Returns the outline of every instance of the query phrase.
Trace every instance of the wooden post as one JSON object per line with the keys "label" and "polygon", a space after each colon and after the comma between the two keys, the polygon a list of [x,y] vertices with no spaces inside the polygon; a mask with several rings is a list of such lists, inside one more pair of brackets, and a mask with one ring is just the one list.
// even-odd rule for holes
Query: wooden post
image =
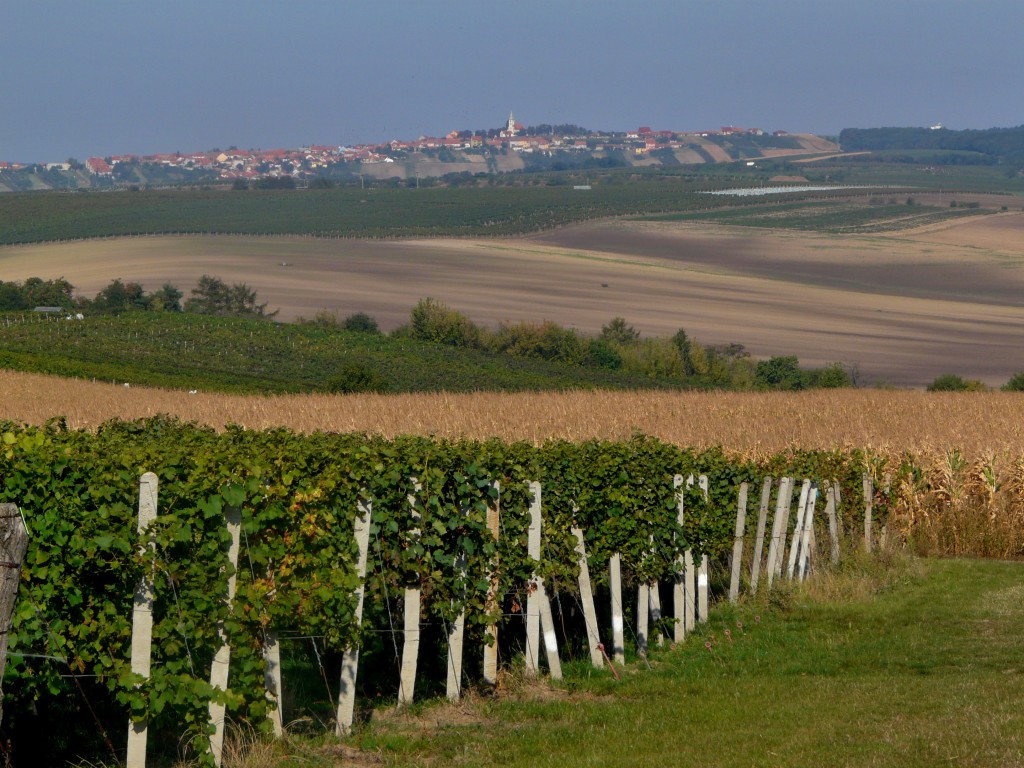
{"label": "wooden post", "polygon": [[750,590],[751,594],[756,594],[760,573],[763,548],[763,543],[770,500],[772,481],[771,477],[766,477],[763,484],[754,547],[753,560],[751,566],[751,581]]}
{"label": "wooden post", "polygon": [[271,705],[268,715],[272,725],[275,737],[280,738],[284,735],[283,724],[283,706],[280,649],[277,633],[269,630],[266,636],[263,652],[265,663],[265,671],[264,675],[266,696]]}
{"label": "wooden post", "polygon": [[[674,588],[674,615],[676,620],[674,628],[674,642],[681,643],[685,641],[686,633],[693,628],[695,615],[695,580],[692,550],[688,547],[681,557],[677,557],[676,565],[677,569]],[[684,500],[685,480],[682,475],[675,475],[672,481],[676,490],[677,512],[677,524],[681,527],[684,522]]]}
{"label": "wooden post", "polygon": [[[133,601],[133,621],[131,655],[131,671],[146,679],[150,677],[153,616],[152,617],[154,574],[151,572],[142,576],[137,584]],[[156,519],[158,506],[158,478],[153,472],[147,472],[140,477],[137,532],[142,540],[139,549],[143,557],[147,550],[155,550],[155,542],[152,533],[146,532],[150,525]],[[146,761],[146,753],[148,729],[148,719],[138,722],[129,722],[126,762],[126,768],[144,768]],[[6,648],[6,633],[2,638]]]}
{"label": "wooden post", "polygon": [[648,626],[650,610],[650,585],[647,583],[641,583],[638,588],[637,613],[637,654],[647,657],[648,649]]}
{"label": "wooden post", "polygon": [[801,491],[797,508],[797,514],[790,547],[787,575],[788,579],[792,580],[794,576],[803,535],[805,521],[807,501],[811,486],[811,480],[805,479],[802,484]]}
{"label": "wooden post", "polygon": [[874,493],[872,476],[868,473],[864,473],[862,478],[863,482],[863,492],[865,504],[864,535],[864,548],[868,553],[872,552],[872,529],[873,499]]}
{"label": "wooden post", "polygon": [[788,512],[792,494],[792,478],[784,476],[779,483],[768,555],[766,569],[768,584],[768,589],[771,589],[776,573],[777,564],[781,561],[782,555],[780,551],[784,546],[785,529],[788,522]]}
{"label": "wooden post", "polygon": [[[420,638],[420,612],[421,590],[418,583],[413,586],[407,586],[404,591],[403,610],[404,617],[403,634],[403,648],[401,662],[399,687],[397,704],[400,708],[413,702]],[[417,505],[417,496],[421,490],[421,484],[413,477],[411,481],[413,490],[407,497],[410,516],[414,523],[420,521],[421,513]],[[420,528],[414,527],[409,530],[407,542],[411,545],[417,543],[420,537]]]}
{"label": "wooden post", "polygon": [[837,510],[837,483],[833,482],[826,482],[826,507],[825,511],[828,522],[831,547],[831,562],[836,565],[840,560],[840,543],[838,527]]}
{"label": "wooden post", "polygon": [[[535,572],[531,581],[527,599],[526,632],[526,674],[537,674],[539,670],[540,614],[541,592]],[[541,490],[539,482],[534,481],[529,484],[532,501],[530,508],[530,524],[528,530],[528,557],[534,561],[539,561],[540,555],[542,527]]]}
{"label": "wooden post", "polygon": [[814,526],[813,528],[814,515],[818,491],[816,482],[811,488],[808,496],[803,525],[803,534],[798,572],[799,581],[804,581],[809,567],[813,545]]}
{"label": "wooden post", "polygon": [[[355,685],[357,676],[359,652],[358,638],[355,638],[351,647],[346,650],[343,658],[338,702],[336,732],[338,736],[344,736],[350,732],[354,717],[355,699]],[[355,630],[359,632],[362,621],[372,505],[369,500],[360,499],[357,504],[357,514],[354,525],[354,535],[358,550],[356,569],[359,585],[356,590],[356,609],[354,617]]]}
{"label": "wooden post", "polygon": [[[231,570],[228,580],[227,603],[229,614],[233,604],[236,588],[236,574],[240,542],[241,508],[230,506],[225,509],[225,518],[231,541],[228,552],[228,558]],[[223,621],[217,625],[217,635],[221,642],[211,666],[210,681],[211,687],[224,691],[228,689],[230,656],[230,648]],[[209,705],[209,718],[214,731],[210,738],[211,750],[216,765],[221,766],[225,728],[225,707],[223,703],[211,701]]]}
{"label": "wooden post", "polygon": [[613,660],[620,664],[625,664],[624,647],[624,628],[621,569],[621,555],[617,551],[609,560],[612,624]]}
{"label": "wooden post", "polygon": [[737,508],[737,514],[732,561],[729,595],[729,601],[735,604],[738,600],[740,583],[740,572],[742,563],[743,543],[747,502],[748,484],[744,482],[740,484]]}
{"label": "wooden post", "polygon": [[[19,509],[16,505],[9,503],[0,504],[0,629],[0,682],[2,682],[6,661],[8,642],[8,633],[11,627],[11,619],[16,600],[22,565],[28,545],[28,533]],[[0,688],[0,719],[2,719],[3,692]],[[145,755],[145,741],[143,740],[143,759]],[[148,662],[146,674],[148,677]]]}
{"label": "wooden post", "polygon": [[597,669],[603,668],[604,661],[602,653],[597,647],[600,643],[596,612],[586,553],[584,535],[582,529],[574,526],[571,530],[577,541],[576,552],[578,556],[580,600],[582,605],[588,638],[588,643],[592,664]]}
{"label": "wooden post", "polygon": [[[487,639],[483,649],[483,666],[482,673],[485,683],[492,686],[497,685],[498,644],[497,646],[498,633],[496,624],[489,624],[485,631]],[[489,583],[486,607],[489,613],[497,609],[499,598],[498,594],[499,586],[498,556],[496,552],[489,566]],[[486,516],[486,525],[495,542],[498,543],[500,526],[500,484],[495,481],[494,486],[499,494],[497,502],[488,508]]]}

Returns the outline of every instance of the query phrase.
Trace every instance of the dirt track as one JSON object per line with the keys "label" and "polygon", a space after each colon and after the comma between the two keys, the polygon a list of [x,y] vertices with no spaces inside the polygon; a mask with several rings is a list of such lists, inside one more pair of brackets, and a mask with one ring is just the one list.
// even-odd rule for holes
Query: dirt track
{"label": "dirt track", "polygon": [[837,361],[858,366],[862,382],[920,386],[942,373],[953,372],[998,386],[1024,365],[1024,214],[1006,213],[928,231],[884,236],[832,236],[675,223],[597,222],[528,238],[503,241],[443,240],[397,242],[221,237],[142,238],[0,249],[0,280],[64,276],[89,297],[115,277],[139,281],[152,291],[168,279],[187,290],[203,272],[250,284],[285,320],[326,309],[344,314],[366,310],[388,329],[402,323],[419,297],[434,296],[484,323],[548,319],[594,332],[614,316],[624,316],[647,335],[671,334],[681,327],[703,343],[742,342],[756,357],[796,353],[806,365]]}

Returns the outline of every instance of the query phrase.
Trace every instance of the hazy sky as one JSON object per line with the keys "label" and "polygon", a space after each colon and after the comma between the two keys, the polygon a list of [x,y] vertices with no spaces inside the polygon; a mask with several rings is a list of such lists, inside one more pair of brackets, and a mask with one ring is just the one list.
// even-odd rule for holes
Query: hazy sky
{"label": "hazy sky", "polygon": [[540,1],[429,0],[248,0],[4,0],[0,5],[0,160],[33,162],[99,155],[203,150],[219,147],[294,147],[309,143],[346,144],[443,134],[453,129],[499,127],[512,109],[524,124],[572,122],[591,128],[621,130],[647,125],[659,129],[694,130],[730,124],[831,134],[843,128],[943,123],[952,128],[1010,126],[1024,123],[1021,78],[1024,73],[1024,0],[554,0]]}

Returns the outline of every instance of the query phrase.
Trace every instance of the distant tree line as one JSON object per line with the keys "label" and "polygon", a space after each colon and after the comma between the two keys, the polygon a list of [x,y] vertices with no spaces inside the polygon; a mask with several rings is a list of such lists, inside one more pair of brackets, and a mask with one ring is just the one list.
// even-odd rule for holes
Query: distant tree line
{"label": "distant tree line", "polygon": [[32,276],[23,282],[0,282],[0,311],[17,311],[32,310],[38,307],[59,307],[64,310],[87,311],[92,313],[115,314],[132,311],[162,311],[272,319],[277,312],[267,312],[267,303],[259,303],[256,291],[244,283],[229,284],[217,277],[203,275],[192,290],[189,298],[183,301],[184,294],[178,287],[168,282],[155,292],[147,293],[141,283],[114,279],[91,299],[75,295],[74,286],[63,278],[47,280]]}
{"label": "distant tree line", "polygon": [[1010,128],[995,128],[980,130],[959,130],[920,128],[878,128],[866,129],[848,128],[841,131],[839,141],[844,151],[917,150],[953,150],[975,152],[991,157],[994,162],[1019,166],[1024,164],[1024,126]]}

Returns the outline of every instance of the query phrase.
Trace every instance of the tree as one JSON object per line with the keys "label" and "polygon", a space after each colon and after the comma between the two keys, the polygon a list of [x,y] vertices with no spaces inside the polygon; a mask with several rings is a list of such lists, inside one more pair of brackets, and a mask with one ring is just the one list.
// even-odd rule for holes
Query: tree
{"label": "tree", "polygon": [[22,285],[22,292],[28,306],[50,306],[71,307],[75,304],[73,295],[74,287],[62,277],[54,280],[44,280],[38,277],[29,277]]}
{"label": "tree", "polygon": [[622,317],[615,317],[606,325],[602,327],[600,338],[610,343],[626,345],[634,343],[639,339],[640,333]]}
{"label": "tree", "polygon": [[257,304],[257,292],[244,283],[236,283],[229,286],[222,279],[204,274],[199,280],[196,287],[192,289],[190,298],[185,302],[184,311],[212,315],[254,317],[270,319],[278,313],[266,313],[266,303]]}
{"label": "tree", "polygon": [[147,309],[148,305],[142,284],[132,282],[124,283],[121,279],[116,279],[99,291],[92,303],[93,308],[102,312],[118,313],[130,310]]}
{"label": "tree", "polygon": [[673,343],[677,349],[682,362],[684,375],[691,376],[695,374],[696,370],[693,358],[693,352],[692,343],[684,329],[680,328],[672,338]]}
{"label": "tree", "polygon": [[29,305],[20,285],[16,282],[6,282],[0,281],[0,311],[21,310],[28,309]]}
{"label": "tree", "polygon": [[171,283],[167,282],[158,290],[149,296],[148,303],[150,309],[156,311],[163,311],[178,312],[182,311],[181,299],[183,298],[183,292]]}
{"label": "tree", "polygon": [[799,362],[797,356],[777,356],[758,362],[755,368],[755,383],[763,389],[791,391],[804,389],[805,385],[804,373],[799,369]]}

